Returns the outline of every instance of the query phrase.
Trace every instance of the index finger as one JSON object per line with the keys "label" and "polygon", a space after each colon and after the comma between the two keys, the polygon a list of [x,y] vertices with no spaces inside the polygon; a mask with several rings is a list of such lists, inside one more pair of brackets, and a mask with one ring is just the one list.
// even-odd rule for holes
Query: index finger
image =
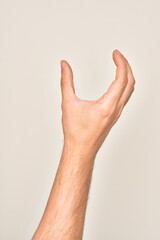
{"label": "index finger", "polygon": [[107,91],[99,100],[98,98],[98,102],[104,102],[114,104],[112,103],[117,104],[123,93],[128,82],[128,78],[127,67],[126,61],[124,57],[118,50],[114,50],[113,55],[113,59],[114,61],[116,66],[117,66],[116,70],[116,74],[115,79],[110,86]]}

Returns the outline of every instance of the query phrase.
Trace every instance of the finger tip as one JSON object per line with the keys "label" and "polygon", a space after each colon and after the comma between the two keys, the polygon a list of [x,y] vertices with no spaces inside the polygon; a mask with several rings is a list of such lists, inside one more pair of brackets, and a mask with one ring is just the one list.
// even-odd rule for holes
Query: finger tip
{"label": "finger tip", "polygon": [[60,61],[61,69],[64,69],[66,65],[66,60],[63,59]]}
{"label": "finger tip", "polygon": [[125,58],[121,52],[117,49],[116,48],[113,52],[113,60],[117,67],[123,65],[124,65],[125,61],[126,63]]}
{"label": "finger tip", "polygon": [[60,62],[61,66],[61,72],[64,72],[62,73],[66,75],[67,76],[71,76],[69,77],[73,78],[73,74],[72,69],[70,65],[66,60],[62,59]]}
{"label": "finger tip", "polygon": [[123,56],[121,52],[119,51],[121,50],[115,49],[113,52],[113,56],[116,56],[114,55],[119,56]]}

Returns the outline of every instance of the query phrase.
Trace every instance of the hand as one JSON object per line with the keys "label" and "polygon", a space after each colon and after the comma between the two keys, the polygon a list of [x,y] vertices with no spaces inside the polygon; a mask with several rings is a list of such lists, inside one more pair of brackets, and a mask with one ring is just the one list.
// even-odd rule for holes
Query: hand
{"label": "hand", "polygon": [[96,153],[104,141],[109,132],[112,127],[116,122],[120,116],[124,107],[128,101],[133,91],[134,91],[135,79],[133,75],[131,67],[126,59],[118,50],[113,50],[113,59],[117,67],[115,79],[102,97],[95,101],[82,100],[76,96],[75,91],[73,80],[73,74],[72,70],[70,66],[65,60],[61,60],[61,80],[62,102],[61,106],[62,110],[62,121],[64,137],[64,144],[68,143],[82,148],[86,148],[90,151],[94,151]]}

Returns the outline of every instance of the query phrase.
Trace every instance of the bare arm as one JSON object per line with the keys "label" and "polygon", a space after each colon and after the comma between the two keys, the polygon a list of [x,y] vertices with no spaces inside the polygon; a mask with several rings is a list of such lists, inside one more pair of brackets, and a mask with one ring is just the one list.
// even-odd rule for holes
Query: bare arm
{"label": "bare arm", "polygon": [[123,109],[130,97],[134,89],[135,80],[130,66],[125,57],[116,50],[113,53],[113,59],[117,67],[115,79],[112,83],[108,90],[102,97],[95,101],[80,100],[76,95],[74,86],[72,69],[69,64],[64,60],[61,61],[61,72],[62,108],[62,122],[64,137],[64,144],[61,158],[57,172],[48,201],[47,205],[40,223],[32,239],[37,240],[80,240],[82,239],[85,216],[88,195],[95,158],[98,151],[112,127],[116,122],[120,116]]}

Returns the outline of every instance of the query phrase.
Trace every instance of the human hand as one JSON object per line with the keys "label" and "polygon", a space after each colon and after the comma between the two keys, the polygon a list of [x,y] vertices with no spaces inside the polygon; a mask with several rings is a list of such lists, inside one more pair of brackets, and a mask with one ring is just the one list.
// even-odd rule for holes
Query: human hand
{"label": "human hand", "polygon": [[62,112],[62,122],[64,137],[64,144],[72,144],[73,146],[77,146],[81,148],[86,148],[90,151],[96,153],[104,141],[109,132],[120,116],[124,107],[128,101],[133,91],[134,91],[135,79],[133,75],[131,67],[126,59],[118,50],[113,50],[113,59],[116,66],[116,74],[115,79],[110,86],[107,91],[99,99],[94,101],[83,100],[76,96],[75,91],[73,80],[73,73],[71,68],[69,64],[65,60],[61,60],[61,80],[62,102],[61,106]]}

